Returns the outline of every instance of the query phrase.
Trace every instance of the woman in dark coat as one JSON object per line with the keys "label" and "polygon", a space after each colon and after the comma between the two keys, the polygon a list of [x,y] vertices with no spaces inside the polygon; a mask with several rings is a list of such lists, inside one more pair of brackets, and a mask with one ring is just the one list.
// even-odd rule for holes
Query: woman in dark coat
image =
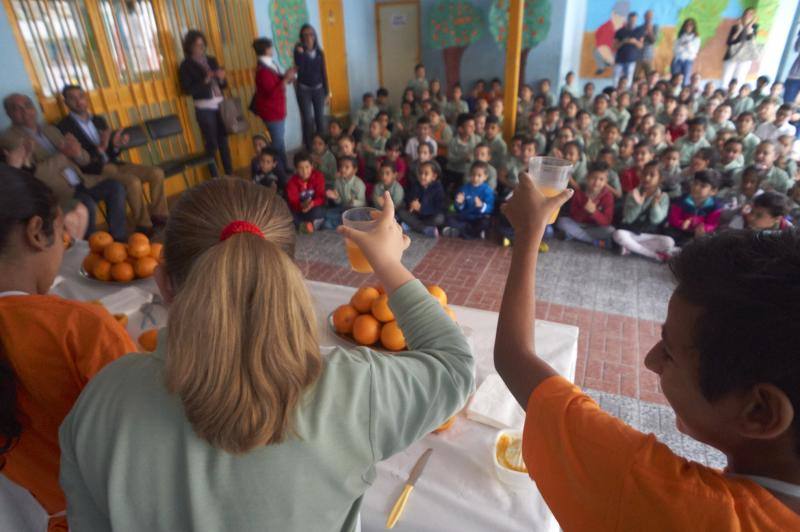
{"label": "woman in dark coat", "polygon": [[318,41],[316,32],[310,24],[305,24],[301,27],[299,39],[294,51],[294,62],[297,69],[296,92],[301,117],[304,145],[310,150],[313,137],[315,133],[326,134],[324,119],[325,105],[330,97],[324,55]]}
{"label": "woman in dark coat", "polygon": [[[184,37],[183,42],[184,59],[180,65],[178,75],[181,88],[184,93],[193,97],[197,122],[203,138],[206,153],[212,156],[219,150],[225,174],[233,174],[233,169],[226,129],[221,116],[219,108],[223,98],[222,90],[227,86],[225,71],[213,56],[206,55],[206,38],[199,30],[189,30]],[[212,176],[217,178],[217,172],[215,166],[209,166]]]}

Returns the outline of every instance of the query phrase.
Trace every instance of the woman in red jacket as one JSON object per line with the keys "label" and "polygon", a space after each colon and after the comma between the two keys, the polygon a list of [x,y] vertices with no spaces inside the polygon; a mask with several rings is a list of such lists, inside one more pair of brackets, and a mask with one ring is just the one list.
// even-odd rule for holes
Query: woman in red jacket
{"label": "woman in red jacket", "polygon": [[253,48],[258,58],[258,63],[255,75],[255,93],[253,103],[253,110],[264,122],[269,132],[271,139],[271,147],[277,151],[278,157],[277,174],[282,187],[286,186],[287,165],[284,138],[286,112],[286,85],[294,80],[297,69],[293,67],[282,73],[273,57],[274,50],[272,41],[268,38],[258,38],[253,41]]}
{"label": "woman in red jacket", "polygon": [[286,188],[287,201],[295,222],[301,232],[310,233],[320,227],[325,217],[325,181],[321,172],[313,168],[310,155],[305,152],[298,152],[293,159],[296,172],[287,183]]}

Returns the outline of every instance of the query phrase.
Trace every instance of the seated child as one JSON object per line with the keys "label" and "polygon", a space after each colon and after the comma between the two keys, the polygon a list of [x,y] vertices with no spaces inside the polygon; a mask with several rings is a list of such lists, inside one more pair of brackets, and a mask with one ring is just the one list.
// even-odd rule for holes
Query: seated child
{"label": "seated child", "polygon": [[621,173],[620,178],[621,188],[624,193],[629,193],[639,186],[640,179],[645,167],[653,158],[653,154],[650,145],[645,142],[639,142],[634,149],[634,165],[628,168]]}
{"label": "seated child", "polygon": [[356,151],[356,142],[350,135],[343,135],[339,141],[339,151],[340,155],[337,159],[337,169],[338,167],[338,160],[342,157],[352,157],[356,159],[357,163],[357,174],[364,175],[365,173],[365,165],[364,161]]}
{"label": "seated child", "polygon": [[443,212],[445,207],[445,196],[444,189],[440,181],[441,169],[435,161],[429,160],[420,163],[417,180],[412,183],[407,198],[407,208],[399,210],[398,216],[402,223],[403,229],[407,232],[413,230],[432,238],[439,237],[438,226],[443,225],[445,220]]}
{"label": "seated child", "polygon": [[586,151],[587,157],[591,160],[596,160],[600,150],[604,148],[612,149],[616,153],[620,152],[617,143],[620,137],[619,127],[615,124],[609,123],[601,130],[600,139],[590,143]]}
{"label": "seated child", "polygon": [[616,162],[610,168],[616,172],[620,173],[634,164],[633,156],[636,144],[638,143],[635,136],[631,135],[626,135],[620,140],[618,150],[616,154]]}
{"label": "seated child", "polygon": [[631,117],[629,110],[631,102],[631,94],[628,92],[622,92],[618,97],[616,107],[609,109],[608,114],[615,122],[621,132],[626,130]]}
{"label": "seated child", "polygon": [[[689,166],[683,169],[681,173],[681,178],[682,192],[687,194],[696,173],[708,169],[712,168],[711,162],[714,154],[712,148],[702,148],[695,153],[691,158]],[[720,175],[720,180],[722,179]]]}
{"label": "seated child", "polygon": [[457,120],[457,133],[448,145],[447,162],[447,169],[445,173],[445,185],[447,189],[453,190],[461,186],[461,181],[462,177],[469,167],[473,160],[475,147],[481,140],[479,136],[475,133],[475,117],[471,114],[461,114]]}
{"label": "seated child", "polygon": [[721,209],[715,196],[718,190],[720,178],[716,171],[708,169],[696,173],[691,184],[690,191],[672,204],[668,216],[668,226],[664,233],[673,238],[677,245],[682,246],[694,238],[714,232],[718,227],[721,214]]}
{"label": "seated child", "polygon": [[533,139],[536,144],[536,152],[542,154],[546,153],[547,145],[547,139],[543,132],[544,122],[543,118],[541,114],[531,114],[528,120],[528,127],[527,136]]}
{"label": "seated child", "polygon": [[335,181],[334,189],[326,191],[326,195],[335,207],[329,209],[326,218],[327,225],[333,228],[338,227],[341,223],[341,214],[346,210],[355,207],[361,207],[366,205],[366,187],[364,181],[356,175],[357,167],[357,161],[352,157],[344,156],[339,159],[339,172]]}
{"label": "seated child", "polygon": [[277,165],[278,153],[273,147],[264,147],[259,155],[257,159],[258,165],[256,171],[253,175],[253,181],[258,184],[269,187],[278,187],[279,181],[278,177],[274,171]]}
{"label": "seated child", "polygon": [[443,235],[449,237],[456,237],[460,236],[467,239],[485,238],[485,232],[490,226],[490,217],[494,209],[495,193],[486,182],[488,171],[488,162],[476,161],[470,165],[470,181],[461,187],[455,197],[454,205],[456,213],[448,216]]}
{"label": "seated child", "polygon": [[469,112],[469,107],[466,101],[462,99],[463,93],[462,87],[458,83],[453,86],[451,93],[451,97],[446,104],[444,108],[444,112],[445,118],[448,124],[455,125],[457,118],[460,114],[465,114]]}
{"label": "seated child", "polygon": [[407,85],[407,90],[411,89],[416,98],[421,98],[422,93],[429,90],[429,83],[426,77],[426,67],[422,63],[415,65],[414,72],[414,78],[409,81]]}
{"label": "seated child", "polygon": [[761,187],[765,190],[774,190],[785,194],[794,185],[794,181],[790,179],[787,173],[774,164],[777,157],[777,149],[774,143],[770,141],[763,141],[756,149],[754,156],[754,164],[758,171],[761,178]]}
{"label": "seated child", "polygon": [[734,177],[744,166],[743,145],[740,139],[734,137],[726,140],[721,152],[719,160],[715,166],[715,170],[719,171],[721,178],[720,188],[723,189],[732,187],[734,183]]}
{"label": "seated child", "polygon": [[626,195],[623,210],[621,227],[613,233],[613,240],[620,246],[621,254],[626,255],[632,252],[655,260],[666,261],[670,256],[675,243],[669,236],[658,234],[667,216],[669,208],[669,196],[661,191],[661,176],[658,162],[654,160],[646,163],[642,171],[639,184]]}
{"label": "seated child", "polygon": [[369,130],[368,134],[363,136],[358,144],[358,152],[364,165],[364,172],[363,177],[366,182],[372,183],[376,180],[378,160],[385,155],[386,138],[382,136],[382,126],[378,120],[372,120],[369,126]]}
{"label": "seated child", "polygon": [[524,128],[533,109],[533,102],[534,104],[533,96],[534,96],[532,87],[525,83],[520,90],[517,106],[517,132],[523,132]]}
{"label": "seated child", "polygon": [[680,154],[677,148],[670,146],[661,153],[660,159],[661,189],[672,199],[682,196],[682,171],[680,167]]}
{"label": "seated child", "polygon": [[325,140],[335,157],[339,157],[341,155],[339,151],[339,139],[345,134],[341,124],[337,119],[333,118],[329,120],[328,127],[328,134]]}
{"label": "seated child", "polygon": [[493,167],[498,168],[504,160],[507,152],[507,146],[502,136],[500,121],[496,116],[492,115],[487,118],[486,128],[484,140],[488,145],[490,149],[491,156],[490,160]]}
{"label": "seated child", "polygon": [[398,137],[405,142],[413,133],[416,125],[417,117],[414,113],[413,103],[408,101],[402,101],[400,109],[400,114],[395,117],[394,122],[394,128],[393,135]]}
{"label": "seated child", "polygon": [[318,133],[312,137],[312,149],[311,153],[312,165],[323,174],[327,191],[333,188],[337,170],[337,162],[335,157],[329,148],[323,136]]}
{"label": "seated child", "polygon": [[772,191],[768,191],[753,198],[752,203],[743,208],[740,214],[732,220],[728,227],[732,229],[739,229],[743,228],[758,231],[766,230],[777,231],[788,229],[793,226],[786,218],[790,212],[790,199],[785,195]]}
{"label": "seated child", "polygon": [[608,177],[606,186],[613,195],[616,201],[623,197],[623,194],[621,182],[619,175],[615,168],[619,164],[616,164],[616,156],[613,150],[609,148],[603,148],[600,151],[596,162],[601,161],[608,165]]}
{"label": "seated child", "polygon": [[389,95],[389,91],[384,87],[380,87],[376,92],[376,105],[380,112],[386,113],[390,117],[394,115],[394,110],[390,102]]}
{"label": "seated child", "polygon": [[385,161],[380,165],[378,173],[378,181],[373,189],[372,198],[372,204],[377,208],[384,209],[384,192],[389,192],[396,210],[403,208],[404,190],[397,180],[397,173],[393,164],[389,161]]}
{"label": "seated child", "polygon": [[659,157],[664,150],[669,147],[668,143],[666,141],[666,129],[664,125],[660,124],[656,124],[648,131],[646,140],[650,144],[654,157]]}
{"label": "seated child", "polygon": [[702,118],[694,118],[688,122],[688,133],[674,142],[674,146],[679,150],[680,156],[680,162],[682,167],[686,167],[690,164],[692,156],[699,150],[703,148],[710,148],[710,144],[705,137],[705,127],[706,121]]}
{"label": "seated child", "polygon": [[487,121],[492,117],[497,118],[498,124],[501,129],[503,122],[503,109],[504,105],[503,102],[502,97],[495,99],[491,102],[489,112],[487,117]]}
{"label": "seated child", "polygon": [[379,164],[383,164],[385,161],[391,163],[394,167],[397,174],[397,181],[404,187],[408,186],[407,176],[408,168],[405,158],[401,156],[402,144],[402,140],[393,137],[388,140],[385,147],[386,151],[385,156],[379,159]]}
{"label": "seated child", "polygon": [[561,89],[562,93],[565,92],[569,94],[576,99],[580,97],[579,89],[578,89],[575,77],[575,73],[572,71],[570,71],[566,74],[564,83]]}
{"label": "seated child", "polygon": [[559,158],[564,158],[563,149],[566,144],[575,140],[574,130],[570,127],[566,126],[562,126],[559,130],[553,143],[552,142],[548,154],[548,156]]}
{"label": "seated child", "polygon": [[[493,191],[497,189],[497,170],[491,162],[491,155],[490,146],[485,141],[476,145],[474,153],[474,160],[488,163],[487,174],[487,183]],[[468,182],[470,176],[465,174],[463,178],[463,183]]]}
{"label": "seated child", "polygon": [[613,219],[614,211],[614,196],[607,187],[609,166],[603,161],[590,163],[585,190],[580,188],[575,189],[569,208],[569,216],[560,216],[555,225],[566,235],[567,240],[573,239],[602,248],[609,248],[611,244],[610,239],[615,229],[611,224]]}
{"label": "seated child", "polygon": [[431,135],[431,124],[429,118],[426,116],[421,116],[416,123],[416,135],[408,140],[405,150],[405,154],[412,163],[417,155],[417,149],[420,144],[424,142],[431,144],[434,149],[434,153],[437,153],[438,148],[436,142]]}
{"label": "seated child", "polygon": [[589,111],[592,107],[594,99],[595,84],[591,82],[587,82],[584,86],[583,94],[578,99],[580,108],[585,111]]}
{"label": "seated child", "polygon": [[738,116],[736,120],[736,131],[743,144],[743,152],[745,164],[751,164],[752,162],[756,147],[760,144],[761,140],[758,136],[754,134],[755,122],[755,115],[751,112],[745,112]]}
{"label": "seated child", "polygon": [[778,153],[778,157],[775,163],[777,167],[786,172],[790,180],[793,182],[797,181],[800,176],[798,173],[798,162],[792,158],[793,149],[796,141],[796,137],[789,135],[781,135],[776,146]]}
{"label": "seated child", "polygon": [[427,112],[430,123],[431,132],[430,134],[437,146],[437,155],[439,156],[446,157],[447,147],[453,136],[453,131],[442,116],[438,108],[434,107]]}
{"label": "seated child", "polygon": [[545,100],[546,106],[551,107],[556,104],[556,99],[555,95],[551,91],[551,85],[550,80],[545,78],[539,82],[539,89],[537,95],[542,96]]}
{"label": "seated child", "polygon": [[563,148],[563,157],[572,164],[572,169],[569,180],[569,186],[573,188],[579,188],[586,183],[586,179],[588,171],[586,157],[582,152],[580,144],[574,140],[565,144]]}
{"label": "seated child", "polygon": [[417,152],[417,159],[410,164],[408,173],[409,179],[409,186],[415,182],[417,182],[419,177],[419,170],[423,163],[435,160],[434,155],[435,157],[434,149],[432,145],[428,143],[423,143],[419,145]]}
{"label": "seated child", "polygon": [[677,106],[673,113],[672,119],[666,128],[669,141],[674,143],[688,133],[689,108],[685,105],[682,104]]}
{"label": "seated child", "polygon": [[736,127],[734,123],[730,121],[731,113],[731,106],[725,103],[721,103],[715,110],[712,119],[707,122],[706,131],[706,138],[709,142],[713,141],[720,130],[736,131]]}
{"label": "seated child", "polygon": [[311,233],[320,228],[325,218],[325,211],[324,207],[326,194],[324,177],[320,171],[313,168],[310,155],[304,152],[298,152],[294,157],[295,174],[289,180],[286,186],[287,203],[292,213],[295,225],[301,232]]}
{"label": "seated child", "polygon": [[366,92],[362,98],[362,107],[358,110],[348,131],[348,135],[352,136],[356,142],[360,141],[362,136],[368,132],[370,125],[380,110],[374,103],[374,97],[372,93]]}
{"label": "seated child", "polygon": [[732,107],[732,115],[737,117],[745,112],[752,112],[755,108],[755,103],[752,97],[750,96],[751,92],[751,88],[749,84],[745,83],[740,87],[738,96],[730,100],[729,102]]}
{"label": "seated child", "polygon": [[252,158],[250,168],[251,172],[251,176],[255,181],[255,176],[259,171],[259,162],[260,156],[264,148],[266,148],[269,144],[266,137],[262,134],[256,134],[252,136],[252,141],[254,157]]}
{"label": "seated child", "polygon": [[482,140],[485,135],[485,131],[486,121],[489,115],[487,112],[479,111],[475,113],[475,134],[479,136]]}
{"label": "seated child", "polygon": [[498,180],[502,188],[501,194],[504,196],[510,191],[514,189],[519,181],[519,176],[520,172],[527,172],[530,161],[537,155],[536,148],[536,142],[531,138],[525,137],[522,141],[520,158],[513,156],[506,161],[505,167],[498,173]]}

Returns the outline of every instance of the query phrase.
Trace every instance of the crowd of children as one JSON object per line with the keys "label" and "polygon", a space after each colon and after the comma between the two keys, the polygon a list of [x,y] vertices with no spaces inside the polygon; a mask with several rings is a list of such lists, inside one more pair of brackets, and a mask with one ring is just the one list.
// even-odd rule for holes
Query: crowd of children
{"label": "crowd of children", "polygon": [[284,183],[273,173],[277,158],[262,136],[253,137],[258,156],[253,161],[253,179],[260,184],[277,187],[285,194],[300,232],[339,226],[342,211],[357,206],[383,207],[382,192],[389,190],[404,229],[433,237],[485,238],[494,234],[505,245],[512,244],[513,232],[500,214],[500,206],[507,200],[533,157],[544,154],[569,160],[573,165],[570,183],[577,192],[548,234],[664,261],[691,238],[730,226],[762,230],[786,228],[800,213],[796,143],[795,106],[781,100],[783,84],[759,77],[755,89],[733,80],[728,87],[717,89],[711,81],[702,86],[698,74],[685,84],[679,74],[663,80],[656,74],[638,76],[631,88],[625,79],[595,95],[594,83],[587,83],[579,96],[573,72],[568,74],[559,95],[552,93],[549,79],[520,89],[515,134],[508,146],[502,137],[503,109],[501,81],[477,81],[466,96],[458,84],[445,97],[439,80],[427,80],[424,65],[418,65],[397,109],[392,108],[386,88],[367,94],[348,127],[332,119],[326,136],[316,135],[311,153],[298,153],[294,159],[295,173]]}

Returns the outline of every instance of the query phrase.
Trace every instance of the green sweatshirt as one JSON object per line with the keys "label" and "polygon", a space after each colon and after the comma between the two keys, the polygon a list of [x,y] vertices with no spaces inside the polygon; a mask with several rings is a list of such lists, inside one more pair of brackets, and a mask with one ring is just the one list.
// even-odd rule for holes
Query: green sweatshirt
{"label": "green sweatshirt", "polygon": [[375,464],[409,447],[461,409],[474,387],[474,358],[460,328],[416,279],[397,289],[388,300],[409,345],[409,351],[387,355],[364,347],[335,347],[324,355],[321,376],[306,391],[293,412],[294,431],[282,443],[260,446],[238,456],[215,448],[199,437],[186,417],[180,398],[168,392],[163,384],[168,330],[162,330],[155,354],[129,354],[107,366],[90,381],[60,428],[61,484],[67,496],[70,529],[75,530],[134,532],[166,532],[191,530],[280,531],[355,530],[364,493],[376,479]]}
{"label": "green sweatshirt", "polygon": [[[622,220],[624,224],[632,224],[638,221],[645,222],[654,225],[659,225],[666,219],[670,204],[670,199],[667,193],[662,193],[657,204],[653,202],[653,196],[645,198],[642,204],[638,204],[631,193],[627,193],[625,199]],[[646,215],[646,219],[639,219]]]}
{"label": "green sweatshirt", "polygon": [[[366,167],[370,168],[377,169],[377,159],[385,155],[385,147],[387,140],[385,137],[381,136],[374,138],[369,135],[364,135],[359,144],[359,151],[361,156],[364,160]],[[371,147],[371,151],[364,148],[366,146]]]}
{"label": "green sweatshirt", "polygon": [[387,188],[382,181],[377,182],[373,190],[372,201],[375,206],[378,207],[378,198],[382,197],[385,191],[388,190],[391,196],[393,202],[396,209],[398,209],[402,206],[404,198],[404,189],[396,180]]}
{"label": "green sweatshirt", "polygon": [[688,135],[684,135],[675,142],[674,147],[678,149],[680,154],[680,163],[682,167],[688,166],[690,164],[692,156],[700,149],[710,147],[710,144],[704,136],[698,141],[693,143],[689,140]]}
{"label": "green sweatshirt", "polygon": [[354,176],[348,179],[340,177],[336,178],[335,182],[334,189],[338,194],[338,199],[333,202],[346,208],[364,206],[366,205],[365,193],[366,189],[364,182],[358,176]]}
{"label": "green sweatshirt", "polygon": [[494,139],[485,141],[489,144],[491,156],[491,164],[496,168],[502,164],[505,158],[507,151],[507,147],[505,142],[499,133]]}
{"label": "green sweatshirt", "polygon": [[363,107],[357,110],[354,120],[356,126],[356,130],[359,130],[363,132],[368,132],[371,121],[376,117],[380,110],[377,106],[374,105],[368,108]]}
{"label": "green sweatshirt", "polygon": [[334,188],[335,178],[337,171],[338,171],[336,159],[331,150],[327,150],[320,156],[313,155],[312,157],[318,160],[314,163],[314,167],[322,173],[325,179],[326,190]]}
{"label": "green sweatshirt", "polygon": [[474,158],[474,148],[482,140],[478,135],[474,134],[464,143],[457,134],[453,138],[448,145],[447,162],[447,170],[451,172],[463,173],[468,169]]}

